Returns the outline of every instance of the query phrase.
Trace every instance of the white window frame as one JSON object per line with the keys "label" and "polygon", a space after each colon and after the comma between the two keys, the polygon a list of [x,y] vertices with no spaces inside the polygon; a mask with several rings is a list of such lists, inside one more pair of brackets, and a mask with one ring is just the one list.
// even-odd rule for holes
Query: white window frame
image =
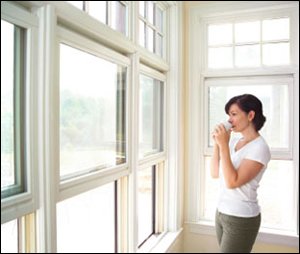
{"label": "white window frame", "polygon": [[[299,14],[298,12],[299,4],[294,2],[269,2],[263,1],[258,3],[250,2],[241,3],[229,2],[219,2],[221,4],[205,3],[200,7],[191,9],[189,24],[191,25],[189,41],[190,41],[189,69],[188,106],[187,110],[188,114],[188,136],[189,146],[188,144],[187,168],[189,168],[188,178],[189,186],[187,187],[188,195],[187,221],[191,232],[202,234],[216,235],[213,223],[200,220],[201,216],[201,200],[202,196],[201,187],[204,183],[203,176],[203,170],[198,170],[204,167],[204,162],[202,156],[206,153],[207,141],[205,146],[200,144],[207,133],[206,123],[208,122],[207,107],[207,98],[205,98],[205,80],[209,78],[270,75],[289,75],[294,78],[293,91],[291,101],[294,111],[292,117],[293,122],[290,128],[290,133],[292,133],[292,146],[289,152],[292,154],[294,162],[294,170],[299,177],[299,132],[299,117],[296,112],[299,107],[299,98],[297,98],[299,91],[299,57],[298,20]],[[290,20],[290,40],[291,64],[283,67],[257,68],[245,68],[222,70],[212,70],[207,68],[207,59],[206,48],[207,44],[206,27],[209,21],[223,20],[246,16],[248,17],[257,15],[266,17],[281,12],[288,13]],[[261,231],[258,236],[258,240],[266,243],[281,244],[293,246],[299,246],[299,229],[297,229],[296,235],[287,235],[283,233],[271,231]],[[295,187],[295,197],[299,196],[298,189]],[[298,188],[299,184],[298,176],[295,181]],[[297,211],[299,208],[299,200],[298,202]],[[198,36],[203,34],[203,38]]]}
{"label": "white window frame", "polygon": [[36,135],[38,128],[38,110],[36,106],[37,102],[37,64],[36,66],[37,58],[37,39],[38,21],[37,17],[23,9],[7,1],[1,2],[1,18],[26,30],[26,46],[25,50],[26,54],[25,73],[26,79],[24,83],[25,87],[24,91],[26,96],[26,114],[24,117],[25,121],[24,125],[26,130],[25,136],[26,144],[25,162],[24,166],[26,178],[25,179],[27,187],[26,191],[16,195],[1,199],[1,224],[11,220],[16,219],[31,212],[35,211],[38,205],[38,175],[37,171],[38,161],[38,145]]}

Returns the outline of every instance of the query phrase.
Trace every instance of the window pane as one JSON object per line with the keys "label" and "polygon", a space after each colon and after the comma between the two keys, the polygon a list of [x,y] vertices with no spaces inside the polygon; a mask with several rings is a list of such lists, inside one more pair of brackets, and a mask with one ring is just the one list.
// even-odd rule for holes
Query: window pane
{"label": "window pane", "polygon": [[[296,177],[295,172],[293,169],[293,161],[285,161],[271,160],[265,173],[260,184],[260,188],[258,190],[258,195],[259,203],[261,207],[262,211],[262,224],[264,227],[283,230],[286,230],[295,232],[297,225],[295,225],[295,221],[297,210],[295,202],[295,191],[296,189],[295,182]],[[280,189],[278,184],[278,183],[280,183]]]}
{"label": "window pane", "polygon": [[144,240],[145,240],[154,232],[153,221],[153,181],[154,181],[152,173],[153,169],[152,167],[138,171],[138,245],[142,244]]}
{"label": "window pane", "polygon": [[260,65],[260,46],[258,45],[250,45],[248,46],[236,46],[235,49],[235,65],[238,67],[256,67]]}
{"label": "window pane", "polygon": [[233,66],[232,49],[232,47],[222,47],[218,48],[209,48],[208,65],[209,68],[229,68]]}
{"label": "window pane", "polygon": [[146,33],[146,26],[144,22],[140,20],[139,23],[139,44],[143,47],[145,47],[145,45],[146,39],[145,41]]}
{"label": "window pane", "polygon": [[81,10],[83,10],[83,1],[67,1],[67,2]]}
{"label": "window pane", "polygon": [[156,49],[156,54],[157,54],[162,57],[163,55],[163,37],[159,34],[157,34]]}
{"label": "window pane", "polygon": [[223,24],[219,25],[209,25],[208,28],[208,45],[210,46],[217,45],[232,44],[232,24]]}
{"label": "window pane", "polygon": [[154,52],[154,30],[148,26],[146,27],[147,29],[147,49],[152,52]]}
{"label": "window pane", "polygon": [[16,219],[9,222],[2,224],[1,225],[1,253],[18,253],[18,220]]}
{"label": "window pane", "polygon": [[107,24],[107,14],[106,1],[89,1],[89,6],[88,13],[92,16],[100,21],[105,24]]}
{"label": "window pane", "polygon": [[127,31],[126,20],[127,20],[126,13],[126,6],[119,1],[112,1],[112,28],[120,32],[125,35],[127,35]]}
{"label": "window pane", "polygon": [[86,170],[96,169],[100,169],[126,162],[125,153],[126,100],[126,69],[95,56],[68,46],[61,44],[60,87],[60,175],[62,176]]}
{"label": "window pane", "polygon": [[153,2],[154,1],[145,1],[147,4],[147,20],[152,24],[154,24],[154,6],[155,6]]}
{"label": "window pane", "polygon": [[140,16],[145,17],[145,1],[139,1],[139,15],[142,15]]}
{"label": "window pane", "polygon": [[14,25],[11,24],[5,21],[1,20],[1,189],[4,187],[15,184],[14,151]]}
{"label": "window pane", "polygon": [[255,95],[262,101],[263,107],[263,112],[267,119],[267,120],[260,132],[271,148],[281,148],[286,149],[288,148],[289,118],[289,105],[288,84],[283,82],[282,84],[272,85],[272,81],[260,84],[254,85],[243,85],[246,81],[241,80],[241,85],[229,86],[209,86],[209,133],[206,135],[209,135],[210,142],[209,143],[212,147],[213,141],[210,134],[216,124],[229,118],[225,113],[224,108],[229,99],[237,95],[248,93]]}
{"label": "window pane", "polygon": [[237,43],[252,42],[256,42],[260,41],[260,22],[258,21],[254,21],[256,22],[251,22],[239,23],[235,24],[235,42]]}
{"label": "window pane", "polygon": [[114,195],[114,183],[110,183],[96,189],[79,195],[61,202],[57,204],[57,252],[60,253],[64,252],[71,253],[101,253],[110,253],[115,252],[115,208],[114,204],[115,200]]}
{"label": "window pane", "polygon": [[25,191],[25,177],[23,172],[25,171],[25,131],[26,99],[24,95],[25,91],[25,71],[26,53],[25,49],[26,41],[26,29],[19,27],[2,20],[1,21],[1,79],[1,197],[4,198]]}
{"label": "window pane", "polygon": [[288,40],[290,36],[289,33],[289,18],[281,18],[283,19],[278,19],[264,20],[262,24],[263,32],[263,41],[270,40],[281,40],[286,39]]}
{"label": "window pane", "polygon": [[271,66],[274,65],[285,65],[290,63],[290,44],[288,43],[276,43],[272,44],[267,44],[263,45],[263,64]]}
{"label": "window pane", "polygon": [[139,154],[140,158],[141,158],[149,154],[152,154],[156,152],[162,151],[162,147],[163,139],[162,141],[163,119],[163,83],[155,79],[142,75],[140,77],[140,92],[139,115]]}
{"label": "window pane", "polygon": [[156,9],[156,17],[155,24],[159,32],[163,32],[163,12],[158,6]]}
{"label": "window pane", "polygon": [[219,184],[218,179],[213,179],[210,174],[210,164],[211,156],[207,156],[206,158],[205,156],[205,169],[204,180],[205,178],[204,187],[204,194],[203,203],[204,203],[202,207],[204,208],[203,210],[203,214],[201,215],[202,219],[211,220],[213,220],[215,215],[217,205],[219,190]]}

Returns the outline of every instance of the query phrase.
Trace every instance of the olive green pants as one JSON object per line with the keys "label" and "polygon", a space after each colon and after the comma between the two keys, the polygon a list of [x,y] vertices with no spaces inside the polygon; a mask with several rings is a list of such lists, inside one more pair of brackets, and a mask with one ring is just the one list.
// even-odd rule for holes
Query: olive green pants
{"label": "olive green pants", "polygon": [[247,218],[241,217],[232,216],[220,213],[221,212],[216,211],[215,221],[216,231],[218,241],[220,248],[221,253],[250,253],[258,233],[261,221],[261,217],[260,214],[254,217]]}

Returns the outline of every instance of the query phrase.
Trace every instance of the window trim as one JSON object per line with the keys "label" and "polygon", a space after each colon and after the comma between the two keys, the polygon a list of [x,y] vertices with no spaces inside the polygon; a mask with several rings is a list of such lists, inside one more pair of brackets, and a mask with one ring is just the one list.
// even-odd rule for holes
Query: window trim
{"label": "window trim", "polygon": [[[264,1],[260,3],[249,2],[241,4],[233,3],[221,3],[216,6],[210,3],[205,3],[197,8],[193,8],[190,12],[189,24],[191,25],[189,37],[190,45],[189,65],[190,67],[188,74],[189,79],[188,94],[189,101],[187,105],[188,119],[188,145],[187,168],[189,168],[188,179],[189,185],[187,188],[188,196],[187,223],[199,227],[205,227],[206,223],[200,220],[201,205],[199,201],[201,194],[200,187],[204,183],[199,180],[203,170],[199,170],[199,165],[203,166],[203,161],[199,158],[199,154],[204,154],[204,147],[193,140],[201,140],[204,135],[205,123],[200,118],[208,119],[204,109],[205,96],[203,91],[205,77],[233,77],[245,75],[249,76],[258,75],[271,75],[286,74],[294,76],[294,90],[292,94],[293,98],[292,104],[294,109],[299,108],[299,99],[296,94],[300,93],[297,85],[299,82],[299,75],[298,68],[299,62],[297,45],[300,45],[297,39],[299,22],[298,21],[298,3],[274,3]],[[291,46],[291,65],[283,67],[273,67],[261,69],[225,70],[219,70],[213,71],[206,68],[207,60],[197,57],[205,54],[205,46],[206,38],[202,38],[199,45],[198,33],[205,34],[205,20],[211,20],[216,19],[220,20],[220,16],[230,15],[233,17],[237,14],[239,16],[248,15],[249,12],[256,12],[266,13],[273,10],[280,12],[281,9],[291,9],[291,36],[290,40]],[[295,131],[299,129],[299,117],[294,110],[292,118],[294,121],[291,127],[294,133],[292,151],[296,175],[299,175],[299,158],[299,134]],[[269,243],[278,243],[278,237],[281,236],[288,240],[284,244],[293,246],[295,242],[293,239],[299,239],[299,227],[296,236],[288,235],[276,232],[276,237],[272,234],[267,233],[268,241],[265,241],[266,238],[262,237],[263,233],[259,233],[258,238]],[[299,196],[297,187],[295,190],[295,197]],[[206,233],[202,231],[198,233],[205,234]],[[299,210],[299,203],[296,209]],[[299,184],[298,179],[295,184]],[[212,230],[214,226],[209,226]]]}

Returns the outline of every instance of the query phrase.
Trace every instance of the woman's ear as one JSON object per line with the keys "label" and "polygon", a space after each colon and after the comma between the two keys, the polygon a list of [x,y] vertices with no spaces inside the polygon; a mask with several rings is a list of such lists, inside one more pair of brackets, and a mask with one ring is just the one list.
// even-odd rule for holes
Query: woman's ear
{"label": "woman's ear", "polygon": [[255,111],[251,110],[248,114],[248,120],[251,121],[254,119],[255,115]]}

